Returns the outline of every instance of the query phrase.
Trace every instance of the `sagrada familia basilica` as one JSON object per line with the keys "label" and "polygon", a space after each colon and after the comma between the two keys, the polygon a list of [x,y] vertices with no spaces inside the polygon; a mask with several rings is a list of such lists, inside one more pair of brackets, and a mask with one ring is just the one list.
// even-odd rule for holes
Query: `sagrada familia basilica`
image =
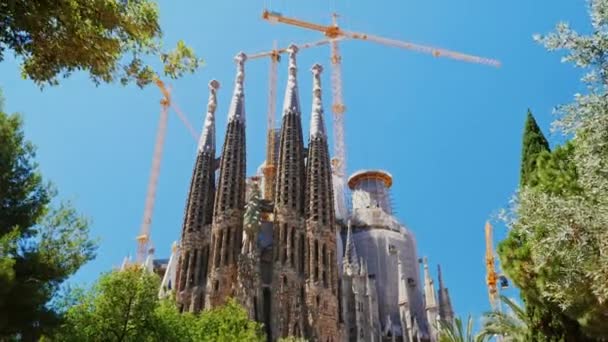
{"label": "sagrada familia basilica", "polygon": [[[215,123],[217,81],[209,82],[210,93],[207,112],[190,185],[180,243],[168,261],[157,260],[156,269],[164,275],[161,294],[172,290],[182,311],[197,312],[220,305],[230,298],[235,298],[245,307],[251,318],[263,323],[270,341],[289,336],[302,337],[312,341],[371,341],[436,342],[438,321],[452,321],[454,313],[439,268],[437,292],[425,258],[419,259],[414,235],[393,215],[389,193],[393,178],[383,170],[366,170],[355,173],[348,180],[353,204],[344,212],[337,210],[334,193],[342,191],[333,179],[321,92],[321,65],[312,65],[313,95],[309,135],[304,139],[296,67],[297,47],[290,46],[288,76],[280,131],[276,132],[276,153],[272,153],[276,170],[273,177],[265,177],[262,172],[248,178],[246,174],[246,118],[244,84],[245,54],[236,55],[237,74],[228,116],[224,145],[217,159]],[[262,196],[260,189],[272,189]]]}

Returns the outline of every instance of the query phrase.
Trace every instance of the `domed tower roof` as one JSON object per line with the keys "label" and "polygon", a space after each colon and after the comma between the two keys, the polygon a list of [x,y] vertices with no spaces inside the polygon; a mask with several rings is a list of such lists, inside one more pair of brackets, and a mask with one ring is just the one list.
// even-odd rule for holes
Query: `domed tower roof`
{"label": "domed tower roof", "polygon": [[393,181],[392,175],[388,172],[384,170],[359,170],[351,175],[348,180],[348,185],[351,190],[354,190],[356,186],[360,184],[363,180],[372,180],[381,181],[385,184],[386,188],[390,188],[392,185],[392,179]]}
{"label": "domed tower roof", "polygon": [[389,172],[381,170],[362,170],[354,173],[348,180],[348,185],[352,192],[353,210],[369,208],[380,208],[386,213],[390,215],[392,212],[389,190],[392,185],[393,179]]}

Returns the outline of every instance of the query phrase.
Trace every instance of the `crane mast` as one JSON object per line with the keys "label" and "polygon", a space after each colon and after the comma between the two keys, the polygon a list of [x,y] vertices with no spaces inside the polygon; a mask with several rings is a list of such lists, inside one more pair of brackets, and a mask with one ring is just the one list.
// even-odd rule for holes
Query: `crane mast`
{"label": "crane mast", "polygon": [[280,58],[280,54],[278,51],[276,40],[273,44],[273,50],[270,55],[269,78],[268,103],[267,120],[267,145],[266,162],[263,169],[264,177],[264,199],[273,200],[274,192],[273,188],[276,169],[274,164],[275,160],[275,125],[276,101],[277,71]]}
{"label": "crane mast", "polygon": [[486,282],[488,289],[489,299],[491,306],[492,310],[496,310],[498,307],[498,296],[497,279],[498,277],[496,272],[495,265],[493,242],[493,228],[489,221],[487,221],[485,227],[486,253],[485,259],[486,265]]}
{"label": "crane mast", "polygon": [[162,98],[160,102],[161,106],[161,111],[156,136],[150,176],[147,188],[143,218],[139,234],[136,239],[137,241],[136,264],[142,264],[145,260],[149,251],[150,239],[150,234],[156,196],[161,163],[168,122],[169,112],[170,107],[174,110],[195,141],[198,141],[198,135],[187,118],[179,108],[172,100],[169,88],[157,77],[154,82],[161,92]]}
{"label": "crane mast", "polygon": [[136,263],[140,264],[144,262],[147,255],[150,239],[150,230],[156,195],[158,180],[160,173],[160,167],[166,134],[168,119],[168,111],[171,104],[171,98],[169,90],[159,78],[155,82],[161,91],[163,97],[160,102],[161,106],[161,112],[156,137],[150,177],[148,184],[144,210],[143,220],[140,229],[140,233],[137,237],[137,246]]}

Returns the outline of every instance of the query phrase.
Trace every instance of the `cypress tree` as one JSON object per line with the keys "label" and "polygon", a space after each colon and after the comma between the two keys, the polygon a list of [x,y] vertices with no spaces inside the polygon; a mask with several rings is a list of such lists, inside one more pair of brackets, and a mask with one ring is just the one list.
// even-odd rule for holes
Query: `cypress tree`
{"label": "cypress tree", "polygon": [[523,136],[522,157],[520,176],[520,186],[532,186],[535,178],[533,175],[537,168],[537,157],[543,152],[550,152],[549,144],[538,125],[531,111],[528,109]]}
{"label": "cypress tree", "polygon": [[[583,335],[577,322],[566,316],[556,304],[549,302],[539,296],[537,284],[542,276],[531,269],[530,250],[526,239],[510,231],[506,239],[499,244],[498,251],[503,269],[520,289],[520,294],[525,305],[527,319],[528,333],[527,340],[541,342],[594,341]],[[528,110],[523,137],[520,179],[520,187],[529,186],[539,191],[556,193],[569,192],[574,192],[576,188],[576,173],[573,166],[568,161],[573,148],[570,143],[551,152],[547,141],[530,110]]]}

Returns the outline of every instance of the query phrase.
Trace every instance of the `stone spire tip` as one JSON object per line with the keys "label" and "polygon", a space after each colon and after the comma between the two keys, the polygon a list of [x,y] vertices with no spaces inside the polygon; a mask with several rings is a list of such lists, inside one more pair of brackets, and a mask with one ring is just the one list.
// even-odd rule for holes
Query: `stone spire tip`
{"label": "stone spire tip", "polygon": [[291,54],[295,54],[295,53],[299,52],[299,49],[297,45],[293,43],[291,43],[287,48],[289,53]]}
{"label": "stone spire tip", "polygon": [[343,259],[343,267],[345,271],[349,270],[353,274],[357,274],[360,268],[359,265],[359,258],[357,254],[356,247],[353,240],[352,233],[352,225],[349,219],[348,224],[347,235],[345,251]]}
{"label": "stone spire tip", "polygon": [[247,59],[247,55],[242,51],[240,51],[234,58],[235,62],[237,62],[237,64],[244,64],[244,63]]}
{"label": "stone spire tip", "polygon": [[319,75],[323,70],[323,66],[320,64],[316,63],[312,66],[311,70],[315,76]]}
{"label": "stone spire tip", "polygon": [[215,111],[217,107],[217,90],[220,86],[220,83],[216,80],[211,80],[208,85],[209,89],[209,97],[207,107],[207,113],[206,115],[202,133],[199,142],[199,147],[198,145],[199,152],[206,152],[210,151],[215,148]]}
{"label": "stone spire tip", "polygon": [[291,44],[287,49],[289,56],[287,85],[285,95],[283,107],[283,115],[290,113],[295,113],[296,115],[300,115],[299,97],[297,83],[297,69],[296,56],[299,49],[295,44]]}
{"label": "stone spire tip", "polygon": [[244,124],[245,122],[244,94],[243,86],[245,73],[244,64],[247,59],[247,55],[243,52],[239,52],[234,59],[237,64],[237,69],[234,92],[232,101],[230,107],[229,111],[228,120],[230,122],[234,120],[237,120]]}
{"label": "stone spire tip", "polygon": [[220,88],[220,84],[218,80],[212,79],[208,84],[209,89],[212,90],[218,90]]}
{"label": "stone spire tip", "polygon": [[323,119],[322,93],[321,86],[321,72],[323,71],[323,67],[319,64],[314,64],[311,69],[313,76],[313,100],[311,117],[310,136],[312,138],[321,137],[325,137],[325,129]]}

